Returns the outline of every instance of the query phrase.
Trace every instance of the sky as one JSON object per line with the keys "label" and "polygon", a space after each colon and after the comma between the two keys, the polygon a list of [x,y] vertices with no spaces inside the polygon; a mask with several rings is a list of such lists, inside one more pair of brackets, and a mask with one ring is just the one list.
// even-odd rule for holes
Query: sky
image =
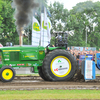
{"label": "sky", "polygon": [[[64,8],[68,9],[68,10],[72,9],[72,7],[76,5],[76,4],[80,2],[91,1],[89,0],[47,0],[49,1],[48,4],[50,4],[50,2],[53,3],[56,1],[58,1],[63,4],[64,4]],[[90,0],[94,2],[100,1],[100,0]]]}

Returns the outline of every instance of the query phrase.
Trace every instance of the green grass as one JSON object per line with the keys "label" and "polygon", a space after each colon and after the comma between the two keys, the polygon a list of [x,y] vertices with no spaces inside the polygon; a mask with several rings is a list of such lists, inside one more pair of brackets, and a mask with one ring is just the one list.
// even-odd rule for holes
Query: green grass
{"label": "green grass", "polygon": [[96,74],[96,76],[100,76],[100,74]]}
{"label": "green grass", "polygon": [[92,99],[92,100],[96,99],[100,99],[100,90],[41,90],[27,91],[28,90],[21,91],[17,91],[19,90],[13,91],[8,90],[6,91],[0,91],[0,100],[23,100],[38,99]]}

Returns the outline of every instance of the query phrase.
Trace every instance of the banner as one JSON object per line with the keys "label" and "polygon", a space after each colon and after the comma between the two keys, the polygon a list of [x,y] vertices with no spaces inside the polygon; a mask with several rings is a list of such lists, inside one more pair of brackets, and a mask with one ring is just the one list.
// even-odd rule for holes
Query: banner
{"label": "banner", "polygon": [[50,42],[51,36],[50,32],[51,28],[51,23],[48,17],[47,16],[46,12],[46,8],[44,8],[44,13],[41,13],[41,46],[46,47]]}
{"label": "banner", "polygon": [[85,78],[88,79],[92,79],[93,77],[92,72],[93,74],[92,70],[93,72],[93,62],[90,60],[86,60],[85,67]]}
{"label": "banner", "polygon": [[[79,51],[87,50],[86,48],[87,48],[87,47],[82,47],[71,46],[71,49],[76,50],[81,50]],[[89,52],[91,50],[94,51],[96,50],[96,47],[88,47],[88,49]]]}
{"label": "banner", "polygon": [[33,17],[32,24],[32,45],[39,46],[40,38],[40,25],[38,21],[35,17]]}

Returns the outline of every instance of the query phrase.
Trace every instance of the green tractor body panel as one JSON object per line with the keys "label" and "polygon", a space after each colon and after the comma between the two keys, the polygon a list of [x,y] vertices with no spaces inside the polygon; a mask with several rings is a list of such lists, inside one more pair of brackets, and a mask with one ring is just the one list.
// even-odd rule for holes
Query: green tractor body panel
{"label": "green tractor body panel", "polygon": [[19,67],[34,67],[34,72],[38,72],[38,69],[37,68],[41,66],[42,66],[43,60],[45,56],[45,48],[40,46],[36,47],[28,46],[26,47],[21,46],[17,47],[4,47],[0,48],[0,53],[1,57],[0,68],[4,66]]}
{"label": "green tractor body panel", "polygon": [[[46,55],[45,52],[46,48],[41,46],[36,47],[30,46],[19,46],[15,47],[4,47],[0,48],[0,55],[1,59],[0,64],[0,68],[2,68],[4,66],[10,66],[14,68],[16,67],[20,68],[21,67],[34,67],[34,72],[37,73],[38,73],[38,67],[41,67],[43,63],[43,61]],[[56,50],[54,49],[59,49],[59,47],[48,47],[48,50],[51,51]]]}

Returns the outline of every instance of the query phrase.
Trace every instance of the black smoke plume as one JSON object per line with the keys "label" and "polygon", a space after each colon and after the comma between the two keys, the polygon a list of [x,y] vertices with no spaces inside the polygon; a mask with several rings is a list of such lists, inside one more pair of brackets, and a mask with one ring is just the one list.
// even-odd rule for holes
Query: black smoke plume
{"label": "black smoke plume", "polygon": [[17,28],[18,33],[20,34],[21,27],[22,28],[23,28],[27,26],[31,20],[31,18],[33,14],[33,10],[34,10],[38,9],[36,8],[39,7],[39,3],[37,1],[39,0],[13,0],[14,7],[16,10],[15,16]]}

